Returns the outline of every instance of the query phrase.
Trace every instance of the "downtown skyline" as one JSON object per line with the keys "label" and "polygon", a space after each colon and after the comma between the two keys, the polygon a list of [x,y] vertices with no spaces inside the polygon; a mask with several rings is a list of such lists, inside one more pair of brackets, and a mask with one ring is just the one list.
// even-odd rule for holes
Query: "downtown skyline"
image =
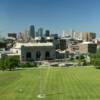
{"label": "downtown skyline", "polygon": [[100,28],[99,30],[100,22],[100,10],[99,4],[100,6],[100,0],[58,0],[60,1],[56,0],[0,0],[0,35],[3,35],[9,32],[21,32],[25,30],[25,28],[29,26],[30,25],[35,25],[35,27],[42,27],[45,29],[49,29],[55,33],[60,33],[64,30],[65,31],[69,31],[72,29],[79,32],[93,32],[97,33],[97,36],[100,37]]}

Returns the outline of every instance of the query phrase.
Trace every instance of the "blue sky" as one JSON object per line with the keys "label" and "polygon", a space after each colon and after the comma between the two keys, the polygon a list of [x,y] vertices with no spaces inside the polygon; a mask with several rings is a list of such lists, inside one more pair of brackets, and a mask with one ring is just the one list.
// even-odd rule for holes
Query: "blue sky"
{"label": "blue sky", "polygon": [[99,37],[100,37],[100,0],[0,0],[0,34],[3,35],[9,32],[18,32],[22,31],[22,33],[25,29],[27,27],[32,24],[36,26],[36,29],[40,27],[42,27],[45,29],[49,29],[55,33],[57,32],[58,33],[62,32],[63,30],[68,31],[69,31],[72,29],[74,29],[76,31],[89,31],[96,32]]}

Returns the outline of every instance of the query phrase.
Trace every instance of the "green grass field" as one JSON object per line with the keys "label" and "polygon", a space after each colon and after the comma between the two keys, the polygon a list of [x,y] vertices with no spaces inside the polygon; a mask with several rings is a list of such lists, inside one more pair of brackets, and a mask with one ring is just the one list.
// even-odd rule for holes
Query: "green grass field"
{"label": "green grass field", "polygon": [[[0,100],[39,100],[39,98],[37,98],[37,96],[40,92],[40,82],[41,84],[41,92],[46,94],[46,98],[42,99],[43,100],[100,100],[100,70],[96,70],[95,68],[42,68],[41,74],[41,78],[40,75],[40,69],[28,69],[20,70],[9,72],[0,72]],[[42,79],[41,81],[39,80]]]}

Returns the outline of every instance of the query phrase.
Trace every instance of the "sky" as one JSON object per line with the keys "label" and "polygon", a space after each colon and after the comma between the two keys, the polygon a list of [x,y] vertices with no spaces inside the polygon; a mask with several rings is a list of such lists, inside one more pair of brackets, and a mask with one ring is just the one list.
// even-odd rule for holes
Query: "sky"
{"label": "sky", "polygon": [[8,33],[9,32],[24,32],[25,29],[30,25],[35,25],[36,29],[36,31],[39,27],[43,27],[44,29],[48,29],[55,33],[62,33],[62,31],[68,31],[68,32],[72,30],[79,32],[93,32],[97,33],[97,37],[100,37],[100,0],[0,0],[0,35],[4,35]]}

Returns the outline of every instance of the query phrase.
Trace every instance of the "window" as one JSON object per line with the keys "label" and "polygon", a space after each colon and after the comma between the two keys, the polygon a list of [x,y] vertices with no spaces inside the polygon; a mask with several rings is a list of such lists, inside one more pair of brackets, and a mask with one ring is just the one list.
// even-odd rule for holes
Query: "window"
{"label": "window", "polygon": [[45,58],[47,59],[50,58],[50,52],[47,51],[45,54]]}
{"label": "window", "polygon": [[26,54],[26,58],[29,59],[31,59],[31,55],[32,57],[31,52],[27,52]]}
{"label": "window", "polygon": [[16,52],[18,55],[18,50]]}
{"label": "window", "polygon": [[37,51],[36,54],[36,59],[39,60],[40,60],[41,55],[40,51]]}

